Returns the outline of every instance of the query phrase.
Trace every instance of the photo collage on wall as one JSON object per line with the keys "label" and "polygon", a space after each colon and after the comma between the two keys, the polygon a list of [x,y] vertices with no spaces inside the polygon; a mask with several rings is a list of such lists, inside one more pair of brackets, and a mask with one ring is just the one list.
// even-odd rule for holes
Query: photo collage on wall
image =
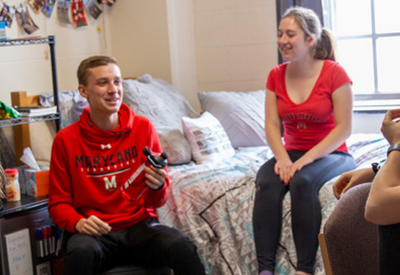
{"label": "photo collage on wall", "polygon": [[0,16],[0,22],[5,22],[5,24],[7,27],[11,27],[13,19],[15,13],[15,9],[14,8],[9,6],[4,3],[0,3],[0,11],[1,9]]}
{"label": "photo collage on wall", "polygon": [[16,10],[15,16],[17,20],[17,21],[22,28],[23,28],[26,33],[30,34],[34,32],[40,28],[35,24],[29,13],[27,5],[25,5],[18,8]]}
{"label": "photo collage on wall", "polygon": [[48,18],[50,18],[55,2],[55,0],[29,0],[28,3],[29,5],[35,13],[39,14],[41,12]]}
{"label": "photo collage on wall", "polygon": [[6,27],[10,28],[13,21],[14,15],[19,25],[28,35],[40,29],[33,20],[29,12],[28,5],[34,13],[39,14],[41,13],[48,18],[50,18],[53,12],[54,6],[57,5],[57,14],[59,22],[66,24],[71,24],[76,28],[89,25],[86,18],[85,10],[92,17],[97,20],[103,10],[98,6],[105,4],[111,7],[117,0],[29,0],[27,1],[21,0],[21,4],[12,6],[7,5],[4,1],[0,0],[0,22],[4,22]]}

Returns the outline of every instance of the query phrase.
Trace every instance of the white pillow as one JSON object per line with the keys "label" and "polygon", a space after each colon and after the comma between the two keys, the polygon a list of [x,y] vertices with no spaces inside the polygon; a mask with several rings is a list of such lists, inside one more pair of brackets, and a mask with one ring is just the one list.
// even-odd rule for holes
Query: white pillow
{"label": "white pillow", "polygon": [[225,91],[217,92],[200,92],[198,95],[201,105],[202,111],[210,112],[213,115],[218,119],[229,137],[234,148],[254,146],[262,146],[267,145],[265,134],[265,90],[256,90],[258,91],[244,92],[229,92]]}
{"label": "white pillow", "polygon": [[213,115],[208,112],[204,112],[199,118],[182,117],[182,124],[183,130],[191,146],[193,158],[196,163],[199,164],[206,162],[216,162],[233,156],[235,152],[227,135],[220,123]]}

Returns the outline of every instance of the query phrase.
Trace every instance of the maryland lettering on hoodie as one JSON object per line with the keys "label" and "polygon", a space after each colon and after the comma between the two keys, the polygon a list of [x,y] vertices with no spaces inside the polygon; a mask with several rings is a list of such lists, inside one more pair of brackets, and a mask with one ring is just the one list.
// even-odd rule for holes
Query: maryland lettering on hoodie
{"label": "maryland lettering on hoodie", "polygon": [[76,168],[99,168],[106,167],[123,163],[130,162],[134,159],[138,157],[137,149],[135,145],[131,147],[123,150],[113,154],[105,154],[92,156],[82,155],[75,155],[75,164]]}

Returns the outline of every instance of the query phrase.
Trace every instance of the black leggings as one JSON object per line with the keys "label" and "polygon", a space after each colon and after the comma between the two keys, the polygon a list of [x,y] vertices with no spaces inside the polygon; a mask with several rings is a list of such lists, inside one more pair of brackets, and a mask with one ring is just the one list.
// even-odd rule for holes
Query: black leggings
{"label": "black leggings", "polygon": [[195,245],[176,229],[161,224],[155,219],[148,219],[140,222],[126,229],[117,231],[112,231],[105,235],[98,237],[81,234],[73,234],[69,239],[67,243],[67,253],[64,263],[64,274],[85,275],[97,273],[101,270],[107,269],[117,265],[130,263],[145,266],[167,266],[171,268],[176,275],[183,274],[187,275],[191,274],[201,275],[205,274],[204,268],[197,254]]}
{"label": "black leggings", "polygon": [[[291,212],[293,236],[297,255],[297,270],[312,274],[318,245],[318,235],[320,230],[321,218],[321,211],[318,196],[318,192],[324,183],[336,176],[355,168],[355,162],[351,155],[343,152],[334,152],[304,167],[298,172],[296,172],[289,185],[285,186],[280,180],[279,176],[275,174],[274,169],[276,161],[274,157],[264,164],[257,173],[256,182],[257,187],[253,216],[253,225],[259,271],[268,270],[273,271],[275,267],[275,258],[278,242],[280,237],[282,220],[282,202],[286,193],[290,190],[291,204]],[[288,151],[290,157],[293,163],[307,152],[302,151]]]}

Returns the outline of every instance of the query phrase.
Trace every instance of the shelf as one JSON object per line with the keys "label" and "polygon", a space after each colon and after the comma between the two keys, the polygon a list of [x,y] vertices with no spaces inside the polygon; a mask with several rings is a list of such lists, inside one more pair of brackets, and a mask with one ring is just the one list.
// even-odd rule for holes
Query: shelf
{"label": "shelf", "polygon": [[2,200],[3,205],[3,209],[1,210],[0,211],[0,218],[7,216],[11,214],[16,214],[20,212],[25,210],[37,208],[38,207],[47,206],[48,201],[48,197],[34,197],[22,194],[21,195],[21,200],[16,202],[7,202],[6,200]]}
{"label": "shelf", "polygon": [[[49,36],[47,37],[35,37],[19,39],[0,40],[0,47],[7,46],[30,45],[44,44],[48,44],[50,48],[50,54],[52,74],[53,90],[54,98],[54,102],[57,107],[58,112],[60,110],[59,106],[58,91],[58,86],[56,65],[55,44],[55,36]],[[59,113],[55,115],[51,115],[39,117],[31,117],[27,118],[25,117],[16,119],[0,120],[0,128],[10,126],[26,124],[34,122],[53,120],[56,122],[56,131],[60,131],[60,117]]]}
{"label": "shelf", "polygon": [[0,120],[0,128],[26,124],[44,121],[50,121],[57,120],[61,118],[59,113],[55,113],[57,114],[45,115],[47,116],[27,117],[22,117],[14,119],[12,119]]}
{"label": "shelf", "polygon": [[0,40],[0,46],[8,46],[23,45],[42,44],[54,44],[54,36],[50,36],[48,37],[42,37],[30,38],[18,39]]}
{"label": "shelf", "polygon": [[[35,37],[20,39],[0,40],[0,47],[11,46],[28,45],[47,44],[50,49],[50,57],[54,103],[57,110],[56,114],[33,117],[22,117],[15,119],[0,120],[0,128],[14,126],[14,143],[17,165],[23,164],[21,163],[20,158],[23,154],[23,149],[31,146],[30,141],[30,137],[28,124],[43,121],[54,121],[55,123],[56,132],[60,131],[61,123],[59,100],[56,59],[55,48],[55,36],[50,36],[46,37]],[[12,106],[31,106],[27,100],[31,97],[26,95],[26,91],[21,91],[17,92],[11,92],[12,98]]]}

